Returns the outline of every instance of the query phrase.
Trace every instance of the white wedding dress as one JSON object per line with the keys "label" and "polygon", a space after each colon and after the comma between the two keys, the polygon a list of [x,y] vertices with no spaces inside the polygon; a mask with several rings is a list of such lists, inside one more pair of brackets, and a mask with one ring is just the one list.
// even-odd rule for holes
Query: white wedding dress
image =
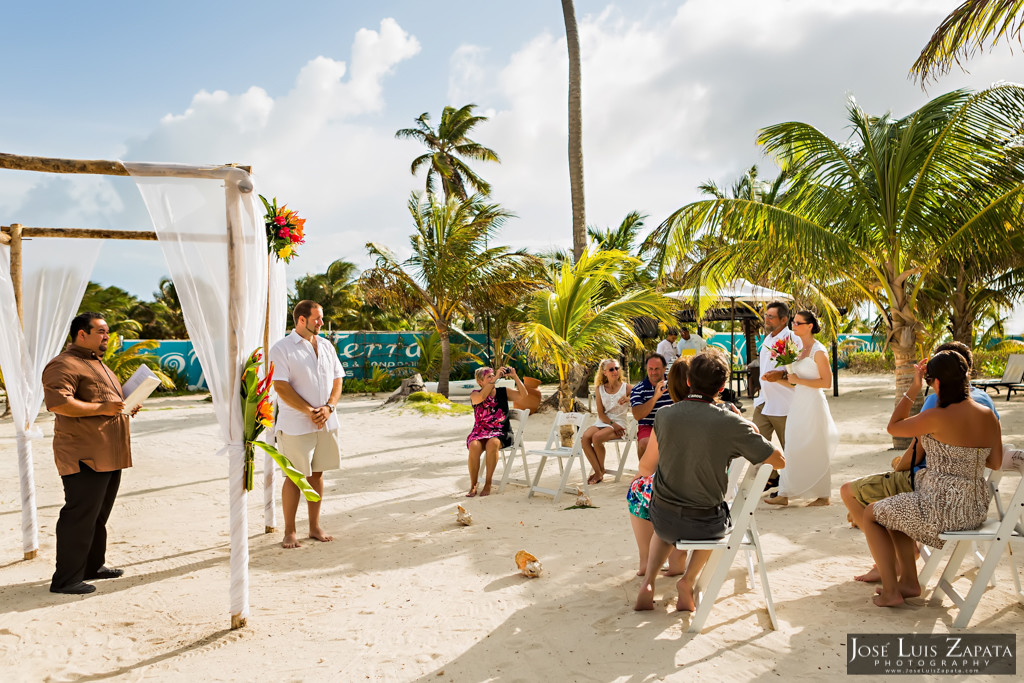
{"label": "white wedding dress", "polygon": [[[829,498],[831,493],[830,462],[835,453],[838,443],[838,431],[832,418],[823,390],[797,384],[794,388],[794,396],[787,419],[785,432],[786,446],[784,453],[786,465],[780,472],[779,496],[810,499]],[[810,354],[788,366],[787,371],[803,379],[816,379],[821,378],[813,357],[820,351],[827,354],[825,347],[819,342],[815,341]]]}

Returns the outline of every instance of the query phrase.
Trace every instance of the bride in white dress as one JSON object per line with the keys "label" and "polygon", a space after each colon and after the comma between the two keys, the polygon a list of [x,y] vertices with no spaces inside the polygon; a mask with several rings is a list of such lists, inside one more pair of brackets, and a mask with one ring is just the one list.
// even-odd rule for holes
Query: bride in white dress
{"label": "bride in white dress", "polygon": [[831,492],[830,463],[838,444],[838,433],[823,391],[832,385],[832,374],[825,346],[814,339],[813,335],[820,331],[820,323],[811,311],[801,311],[794,316],[792,330],[802,343],[802,349],[796,361],[787,367],[788,378],[780,380],[794,386],[794,397],[786,423],[786,468],[780,472],[778,497],[766,499],[766,504],[787,505],[790,498],[812,499],[811,506],[828,505]]}

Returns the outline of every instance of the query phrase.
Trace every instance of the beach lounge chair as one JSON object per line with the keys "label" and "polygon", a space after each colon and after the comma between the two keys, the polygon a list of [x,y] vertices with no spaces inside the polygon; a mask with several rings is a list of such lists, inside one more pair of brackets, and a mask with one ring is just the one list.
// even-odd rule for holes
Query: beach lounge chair
{"label": "beach lounge chair", "polygon": [[[712,554],[694,586],[694,597],[696,605],[688,630],[697,634],[702,630],[729,571],[739,550],[749,548],[755,553],[758,561],[761,583],[772,628],[777,630],[778,626],[759,537],[754,517],[761,493],[772,470],[769,464],[747,466],[743,475],[740,479],[731,509],[733,528],[725,538],[715,541],[694,541],[682,539],[676,542],[675,548],[685,550],[711,550]],[[734,466],[741,466],[747,462],[736,459]]]}
{"label": "beach lounge chair", "polygon": [[[990,583],[997,565],[1005,553],[1009,558],[1018,599],[1024,602],[1017,566],[1012,554],[1006,552],[1011,544],[1024,545],[1024,476],[1019,476],[1012,497],[1000,515],[988,521],[976,530],[943,533],[938,537],[945,541],[943,556],[948,555],[949,559],[935,589],[936,595],[940,592],[948,596],[960,610],[953,622],[953,628],[967,628],[988,584]],[[966,593],[961,595],[952,584],[965,557],[975,544],[986,543],[987,547],[981,553],[982,559],[981,564]],[[1008,479],[1004,476],[997,479],[999,486]],[[1017,475],[1023,475],[1019,466],[1015,470]],[[932,556],[938,555],[938,551],[933,551]]]}
{"label": "beach lounge chair", "polygon": [[970,385],[986,390],[992,388],[999,394],[999,387],[1005,387],[1007,391],[1006,400],[1008,401],[1011,395],[1019,391],[1024,391],[1024,354],[1010,354],[1002,378],[998,379],[990,379],[972,380]]}
{"label": "beach lounge chair", "polygon": [[[559,411],[556,416],[544,449],[526,449],[526,456],[540,456],[530,487],[528,497],[532,497],[536,493],[542,493],[553,496],[554,502],[558,502],[563,491],[575,492],[575,488],[568,488],[568,479],[575,463],[577,463],[582,477],[581,487],[585,493],[588,492],[587,478],[587,462],[582,446],[582,434],[592,421],[592,416],[581,413],[568,413]],[[552,457],[558,461],[561,477],[558,487],[553,489],[541,487],[539,483],[547,462]],[[560,446],[560,428],[565,425],[571,426],[574,430],[571,448]]]}
{"label": "beach lounge chair", "polygon": [[[637,423],[631,419],[627,419],[627,431],[621,438],[610,440],[606,442],[606,449],[608,444],[614,445],[618,461],[614,481],[619,482],[625,470],[625,466],[631,450],[636,441],[637,429]],[[630,474],[636,474],[637,470],[631,470]]]}

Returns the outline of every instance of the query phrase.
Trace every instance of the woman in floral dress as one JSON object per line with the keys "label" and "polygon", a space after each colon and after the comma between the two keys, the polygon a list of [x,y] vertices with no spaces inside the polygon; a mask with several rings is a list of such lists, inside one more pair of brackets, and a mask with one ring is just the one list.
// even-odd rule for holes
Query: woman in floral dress
{"label": "woman in floral dress", "polygon": [[[490,366],[476,369],[475,378],[480,388],[472,392],[470,397],[474,410],[475,424],[467,439],[470,488],[467,497],[476,497],[481,455],[485,454],[486,473],[485,484],[478,494],[485,496],[490,494],[492,479],[497,462],[499,449],[511,445],[512,437],[508,424],[508,399],[517,400],[527,395],[526,389],[513,367],[503,367],[496,374]],[[496,381],[507,377],[515,382],[515,389],[495,388]]]}

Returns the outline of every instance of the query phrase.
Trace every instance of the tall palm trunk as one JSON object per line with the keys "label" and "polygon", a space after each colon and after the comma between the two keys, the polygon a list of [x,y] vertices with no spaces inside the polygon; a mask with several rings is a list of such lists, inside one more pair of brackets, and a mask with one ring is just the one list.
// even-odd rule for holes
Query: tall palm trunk
{"label": "tall palm trunk", "polygon": [[573,0],[561,0],[566,32],[569,62],[568,119],[569,140],[568,149],[573,225],[573,247],[574,261],[579,259],[586,245],[586,226],[584,192],[582,133],[581,64],[578,31]]}
{"label": "tall palm trunk", "polygon": [[970,349],[973,345],[973,315],[971,314],[968,295],[966,291],[966,270],[962,262],[960,263],[958,277],[953,295],[951,299],[951,332],[954,340],[966,344]]}
{"label": "tall palm trunk", "polygon": [[445,397],[449,397],[449,379],[451,368],[451,359],[450,332],[448,326],[446,325],[437,325],[437,329],[440,338],[442,353],[441,365],[439,370],[438,387],[437,391]]}
{"label": "tall palm trunk", "polygon": [[[895,362],[896,384],[894,405],[903,399],[903,394],[909,390],[914,374],[914,364],[918,361],[917,352],[918,331],[922,324],[917,320],[913,305],[908,305],[904,286],[900,283],[890,285],[895,298],[891,304],[890,335],[890,345],[893,351]],[[905,437],[893,437],[893,447],[898,450],[905,450],[913,440]],[[911,416],[919,412],[923,399],[923,391],[916,398],[911,409]]]}

